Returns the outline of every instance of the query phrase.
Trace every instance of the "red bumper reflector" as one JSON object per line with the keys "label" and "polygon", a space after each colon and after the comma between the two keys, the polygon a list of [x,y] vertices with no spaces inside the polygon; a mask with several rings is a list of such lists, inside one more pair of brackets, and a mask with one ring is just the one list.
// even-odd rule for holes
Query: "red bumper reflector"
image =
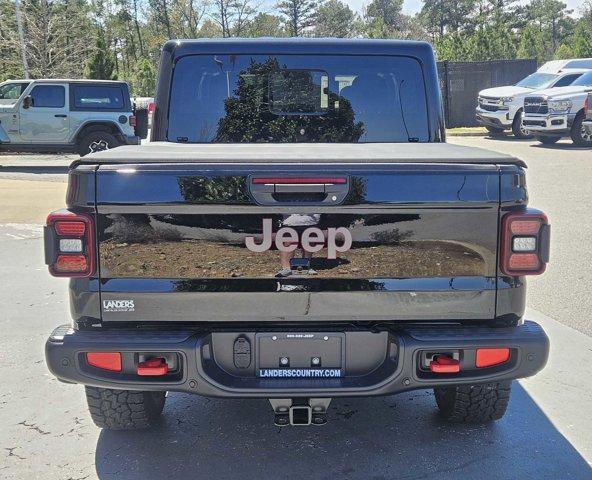
{"label": "red bumper reflector", "polygon": [[86,226],[85,223],[76,221],[56,221],[55,224],[55,229],[57,234],[61,236],[84,236]]}
{"label": "red bumper reflector", "polygon": [[344,177],[258,177],[252,179],[252,184],[345,184],[348,180]]}
{"label": "red bumper reflector", "polygon": [[55,263],[55,271],[60,273],[71,272],[83,272],[87,270],[88,266],[86,257],[83,255],[59,255]]}
{"label": "red bumper reflector", "polygon": [[164,359],[160,358],[155,358],[144,361],[138,364],[137,370],[137,374],[141,376],[162,376],[168,374],[168,366]]}
{"label": "red bumper reflector", "polygon": [[429,366],[430,370],[434,373],[458,373],[460,370],[460,363],[459,361],[443,355],[437,355],[435,359],[431,361]]}
{"label": "red bumper reflector", "polygon": [[87,352],[86,355],[86,360],[89,365],[100,369],[118,372],[122,370],[121,358],[121,354],[118,352]]}
{"label": "red bumper reflector", "polygon": [[492,366],[504,363],[509,360],[510,356],[510,348],[484,348],[482,349],[476,349],[476,368],[482,368]]}

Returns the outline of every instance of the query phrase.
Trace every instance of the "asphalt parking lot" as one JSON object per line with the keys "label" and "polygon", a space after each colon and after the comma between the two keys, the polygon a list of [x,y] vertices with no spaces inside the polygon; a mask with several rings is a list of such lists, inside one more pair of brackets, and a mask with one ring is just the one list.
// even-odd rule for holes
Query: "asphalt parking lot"
{"label": "asphalt parking lot", "polygon": [[592,383],[588,369],[592,345],[591,299],[592,273],[591,223],[587,212],[592,204],[592,151],[572,148],[567,143],[545,148],[531,142],[456,136],[449,141],[516,154],[529,164],[527,177],[532,205],[548,212],[553,228],[551,263],[545,275],[529,281],[528,316],[544,325],[552,341],[549,366],[537,376],[515,383],[508,413],[502,421],[488,426],[448,426],[437,417],[432,392],[419,391],[391,397],[333,401],[329,413],[329,422],[325,427],[274,428],[270,408],[264,400],[218,400],[173,393],[168,397],[163,420],[155,429],[145,432],[102,432],[95,428],[87,414],[82,387],[61,384],[51,377],[44,364],[43,343],[53,327],[68,320],[67,280],[49,277],[43,264],[41,222],[48,211],[62,206],[65,189],[65,168],[71,157],[0,155],[0,285],[2,339],[0,346],[0,373],[4,386],[0,395],[0,479],[92,479],[231,478],[392,479],[494,478],[592,479]]}

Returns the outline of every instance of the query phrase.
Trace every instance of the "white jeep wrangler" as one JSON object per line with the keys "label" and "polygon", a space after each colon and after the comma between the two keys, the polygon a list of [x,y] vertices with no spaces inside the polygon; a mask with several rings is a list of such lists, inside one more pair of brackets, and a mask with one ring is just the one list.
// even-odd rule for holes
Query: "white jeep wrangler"
{"label": "white jeep wrangler", "polygon": [[0,84],[0,151],[67,152],[77,152],[82,156],[97,151],[109,149],[125,144],[138,144],[140,136],[147,136],[136,129],[136,118],[130,98],[128,85],[124,82],[95,80],[65,80],[43,79],[8,81]]}

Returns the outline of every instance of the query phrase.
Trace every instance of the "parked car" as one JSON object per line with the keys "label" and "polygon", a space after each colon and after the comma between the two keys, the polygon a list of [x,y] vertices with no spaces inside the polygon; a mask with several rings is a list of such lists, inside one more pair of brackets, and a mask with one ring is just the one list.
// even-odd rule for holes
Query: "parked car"
{"label": "parked car", "polygon": [[584,109],[586,113],[586,117],[583,123],[583,127],[588,135],[592,135],[592,93],[589,93],[585,103]]}
{"label": "parked car", "polygon": [[592,137],[584,127],[585,112],[584,107],[589,94],[592,90],[592,71],[583,74],[568,87],[540,90],[524,98],[524,114],[523,123],[526,128],[533,133],[540,142],[546,144],[553,144],[563,137],[570,136],[574,144],[578,146],[592,146]]}
{"label": "parked car", "polygon": [[126,144],[137,144],[139,139],[135,131],[136,121],[130,100],[128,86],[125,82],[92,80],[70,80],[41,79],[28,81],[10,81],[0,84],[0,150],[37,152],[49,151],[77,152],[82,156],[96,151],[109,149]]}
{"label": "parked car", "polygon": [[430,44],[408,40],[266,39],[182,40],[165,43],[161,56],[152,143],[89,155],[72,164],[67,209],[50,214],[45,231],[46,262],[52,275],[69,277],[72,320],[52,333],[45,346],[49,370],[62,381],[85,385],[90,414],[99,428],[130,429],[151,426],[162,412],[168,390],[225,398],[269,398],[277,426],[325,424],[330,398],[385,395],[432,387],[443,418],[455,422],[488,422],[502,417],[508,404],[512,380],[536,374],[547,362],[549,342],[541,326],[525,319],[525,275],[542,274],[548,261],[550,228],[545,214],[528,207],[524,162],[514,157],[480,149],[446,144],[442,104],[434,54]]}
{"label": "parked car", "polygon": [[491,134],[500,134],[505,130],[511,130],[515,137],[521,139],[533,137],[522,124],[523,112],[523,104],[524,98],[535,90],[568,86],[589,70],[579,69],[563,68],[557,71],[551,71],[550,66],[543,66],[544,71],[538,71],[528,76],[513,86],[505,86],[486,89],[479,92],[478,103],[476,110],[477,122],[486,127]]}

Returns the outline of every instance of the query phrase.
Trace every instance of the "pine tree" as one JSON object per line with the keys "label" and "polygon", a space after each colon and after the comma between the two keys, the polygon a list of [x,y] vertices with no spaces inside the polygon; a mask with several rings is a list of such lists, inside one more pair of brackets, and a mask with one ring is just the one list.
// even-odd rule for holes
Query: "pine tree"
{"label": "pine tree", "polygon": [[97,33],[96,45],[94,53],[92,54],[87,63],[86,74],[87,78],[96,79],[101,79],[110,80],[115,78],[115,61],[113,52],[108,48],[105,38],[105,32],[100,28]]}
{"label": "pine tree", "polygon": [[338,0],[330,0],[320,7],[315,18],[315,24],[314,35],[320,37],[351,37],[355,35],[354,23],[356,16],[349,6]]}
{"label": "pine tree", "polygon": [[583,17],[577,24],[574,32],[572,46],[574,57],[579,58],[587,58],[592,57],[592,25]]}
{"label": "pine tree", "polygon": [[290,36],[294,37],[303,36],[314,23],[314,19],[318,8],[322,5],[322,2],[311,0],[281,0],[276,6],[283,18]]}

